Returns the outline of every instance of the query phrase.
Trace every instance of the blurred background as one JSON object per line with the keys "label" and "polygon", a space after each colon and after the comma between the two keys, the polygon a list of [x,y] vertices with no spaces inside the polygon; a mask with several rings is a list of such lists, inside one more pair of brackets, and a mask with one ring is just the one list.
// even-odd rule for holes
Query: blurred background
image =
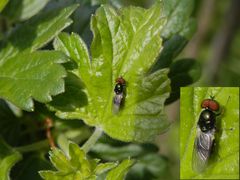
{"label": "blurred background", "polygon": [[[240,0],[195,0],[195,6],[191,16],[197,19],[197,28],[194,35],[178,58],[194,58],[202,64],[202,75],[200,79],[194,86],[240,86],[240,33],[239,29],[240,19]],[[127,177],[130,179],[142,179],[146,178],[158,179],[162,178],[175,179],[179,179],[179,100],[167,106],[166,110],[170,120],[173,122],[171,127],[168,132],[159,136],[156,140],[155,145],[146,144],[141,146],[142,150],[139,156],[142,160],[134,167]],[[42,0],[42,10],[47,10],[76,2],[81,5],[72,16],[73,24],[64,31],[70,32],[77,32],[90,47],[92,36],[90,29],[90,18],[101,3],[107,3],[112,5],[117,8],[131,5],[145,7],[150,7],[156,0],[65,0]],[[92,156],[108,160],[114,160],[124,158],[121,154],[125,153],[125,157],[132,154],[130,153],[136,151],[136,147],[134,147],[130,144],[115,141],[106,136],[100,140],[100,144],[92,151]],[[21,1],[10,1],[2,13],[9,18],[7,20],[0,16],[0,39],[9,32],[9,27],[17,26],[17,24],[26,21],[31,16],[31,12],[23,13],[21,7]],[[74,123],[80,122],[73,122],[70,125],[66,122],[59,121],[59,129],[63,128],[66,132],[71,129],[72,134],[82,132],[77,136],[83,136],[82,141],[90,135],[89,129],[86,129],[83,124],[77,125],[81,128],[74,131],[70,128],[76,127]],[[159,156],[142,156],[142,152],[159,153]],[[14,11],[10,11],[12,6],[16,7]],[[111,147],[103,145],[106,141]],[[49,49],[53,45],[49,44],[46,48]],[[105,152],[101,152],[103,148],[105,148]]]}

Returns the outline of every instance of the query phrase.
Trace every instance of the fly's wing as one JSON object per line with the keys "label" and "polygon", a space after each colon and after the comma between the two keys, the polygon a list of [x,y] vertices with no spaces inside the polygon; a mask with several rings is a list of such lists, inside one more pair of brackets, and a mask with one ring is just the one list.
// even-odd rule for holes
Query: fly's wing
{"label": "fly's wing", "polygon": [[113,103],[113,113],[116,114],[119,112],[123,97],[123,93],[119,94],[117,94],[114,96]]}
{"label": "fly's wing", "polygon": [[215,129],[205,133],[201,131],[199,127],[197,129],[197,136],[195,139],[192,158],[192,167],[193,171],[200,173],[200,172],[204,171],[205,167],[207,166],[208,160],[210,156],[212,150],[214,139]]}

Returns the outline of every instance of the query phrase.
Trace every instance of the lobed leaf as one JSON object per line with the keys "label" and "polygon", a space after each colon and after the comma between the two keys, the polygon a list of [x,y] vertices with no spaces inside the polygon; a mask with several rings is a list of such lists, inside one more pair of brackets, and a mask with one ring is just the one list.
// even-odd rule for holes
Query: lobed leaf
{"label": "lobed leaf", "polygon": [[[112,144],[108,141],[104,142],[99,142],[92,147],[90,153],[95,157],[102,159],[111,161],[118,160],[123,160],[129,158],[127,157],[131,157],[133,158],[142,156],[145,154],[153,153],[157,153],[159,151],[158,147],[150,143],[142,144],[127,144],[129,143],[118,145],[120,144],[114,145],[115,144],[109,145]],[[105,136],[104,139],[106,138]]]}
{"label": "lobed leaf", "polygon": [[[81,78],[85,85],[85,91],[88,98],[88,104],[84,107],[79,107],[71,112],[65,110],[57,111],[57,115],[63,118],[69,119],[74,118],[83,119],[87,124],[95,126],[102,129],[110,136],[125,141],[146,141],[151,140],[158,134],[164,131],[169,126],[164,110],[164,101],[169,96],[170,88],[170,82],[167,75],[168,69],[159,70],[151,74],[147,73],[161,51],[162,47],[161,31],[165,23],[165,19],[162,14],[162,3],[158,3],[148,10],[136,7],[130,7],[124,8],[117,12],[110,6],[104,5],[97,10],[96,15],[92,16],[91,26],[94,36],[91,47],[90,56],[87,49],[83,41],[75,34],[68,35],[64,34],[59,35],[54,44],[55,49],[63,51],[65,53],[79,65],[78,72],[73,71]],[[124,105],[118,114],[113,114],[112,105],[114,94],[115,79],[121,76],[127,81],[126,89],[127,93],[125,98]]]}
{"label": "lobed leaf", "polygon": [[19,53],[24,51],[27,52],[31,52],[36,50],[44,46],[56,36],[65,28],[70,25],[72,21],[69,18],[69,17],[77,7],[77,5],[73,5],[65,8],[54,10],[50,12],[39,14],[38,16],[34,17],[19,27],[11,33],[6,42],[2,42],[0,49],[0,63],[5,60],[13,57]]}
{"label": "lobed leaf", "polygon": [[48,51],[37,51],[39,52],[27,53],[22,53],[15,57],[11,58],[4,62],[0,63],[0,97],[1,97],[10,101],[17,105],[19,107],[25,110],[32,111],[33,109],[33,98],[38,101],[43,102],[47,102],[51,101],[51,96],[56,95],[64,91],[64,83],[63,79],[66,75],[64,68],[60,64],[69,60],[64,54],[60,52]]}
{"label": "lobed leaf", "polygon": [[178,35],[174,35],[174,36],[170,38],[170,39],[165,42],[164,41],[163,49],[158,59],[154,65],[152,67],[150,71],[151,73],[156,71],[160,69],[169,67],[172,63],[173,61],[177,56],[183,49],[187,43],[187,39],[183,37]]}
{"label": "lobed leaf", "polygon": [[141,180],[148,179],[172,179],[171,174],[169,171],[169,164],[168,159],[156,153],[151,153],[147,154],[138,158],[138,160],[132,167],[127,175],[126,180],[137,179]]}
{"label": "lobed leaf", "polygon": [[103,163],[105,164],[102,163],[98,164],[95,170],[95,173],[98,174],[96,175],[101,174],[117,166],[119,164],[110,162],[108,163]]}
{"label": "lobed leaf", "polygon": [[117,167],[113,169],[109,172],[108,173],[106,179],[106,180],[110,180],[114,179],[116,180],[120,180],[125,179],[123,178],[127,175],[126,174],[131,166],[134,164],[134,161],[129,159],[122,161],[121,164],[120,163]]}
{"label": "lobed leaf", "polygon": [[6,144],[2,138],[0,138],[0,175],[1,179],[10,180],[9,174],[11,169],[16,163],[22,159],[22,155],[18,152],[10,147],[10,146]]}
{"label": "lobed leaf", "polygon": [[51,169],[51,165],[49,161],[45,158],[43,153],[30,153],[32,154],[26,157],[26,155],[20,162],[16,164],[11,174],[11,179],[29,179],[40,180],[42,179],[39,174],[38,171],[42,169]]}
{"label": "lobed leaf", "polygon": [[[229,87],[196,88],[181,88],[181,100],[180,104],[181,110],[180,117],[181,121],[180,128],[180,160],[181,164],[180,169],[180,177],[184,179],[207,179],[205,178],[214,179],[239,179],[239,88]],[[192,171],[192,164],[191,166],[193,148],[194,144],[194,140],[196,136],[196,124],[198,120],[199,115],[202,110],[200,106],[202,100],[210,97],[211,95],[215,96],[215,100],[218,101],[222,109],[222,114],[217,120],[216,144],[208,166],[206,170],[202,174],[198,174]],[[231,127],[233,130],[229,130]]]}
{"label": "lobed leaf", "polygon": [[129,157],[133,157],[139,155],[144,152],[144,150],[141,146],[133,144],[125,145],[127,146],[117,147],[111,146],[108,144],[101,143],[97,143],[93,148],[92,146],[91,152],[98,155],[96,156],[99,157],[102,159],[114,161],[112,160],[121,160],[125,159]]}
{"label": "lobed leaf", "polygon": [[69,143],[69,156],[65,155],[61,150],[56,148],[51,151],[50,154],[50,159],[52,163],[58,171],[52,171],[48,170],[42,171],[39,172],[42,178],[47,179],[54,179],[59,180],[63,178],[69,180],[75,179],[79,180],[86,179],[90,180],[91,179],[96,179],[97,175],[99,175],[117,166],[117,163],[102,163],[98,164],[99,160],[89,160],[86,156],[85,152],[81,149],[80,149],[78,145],[73,143]]}
{"label": "lobed leaf", "polygon": [[163,2],[165,9],[164,7],[164,12],[168,19],[167,23],[163,30],[162,36],[167,39],[168,39],[174,35],[177,34],[189,39],[195,31],[196,27],[196,23],[195,19],[191,18],[190,17],[194,7],[194,1],[190,0],[164,0]]}
{"label": "lobed leaf", "polygon": [[172,63],[170,67],[170,71],[168,75],[171,80],[171,88],[172,90],[170,96],[166,101],[165,104],[168,104],[173,102],[180,98],[180,88],[186,86],[193,84],[193,83],[198,81],[201,76],[201,66],[199,62],[194,59],[189,59],[185,58],[187,59],[181,59],[177,60],[173,63]]}
{"label": "lobed leaf", "polygon": [[53,97],[53,100],[48,104],[51,106],[53,106],[60,110],[68,111],[72,111],[76,109],[77,108],[82,107],[88,104],[88,101],[87,96],[84,91],[84,89],[85,85],[83,83],[77,76],[72,73],[68,72],[67,77],[65,79],[65,92]]}
{"label": "lobed leaf", "polygon": [[21,21],[26,20],[35,15],[41,10],[43,9],[45,5],[50,1],[48,0],[40,0],[42,1],[36,0],[11,0],[6,7],[3,12],[3,15],[8,17],[11,21]]}

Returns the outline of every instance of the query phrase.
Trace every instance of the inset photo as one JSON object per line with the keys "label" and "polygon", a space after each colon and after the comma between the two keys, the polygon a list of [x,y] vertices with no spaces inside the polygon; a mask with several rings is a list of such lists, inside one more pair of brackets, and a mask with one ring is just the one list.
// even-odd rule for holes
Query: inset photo
{"label": "inset photo", "polygon": [[180,179],[239,179],[239,87],[185,87],[181,88],[180,101]]}

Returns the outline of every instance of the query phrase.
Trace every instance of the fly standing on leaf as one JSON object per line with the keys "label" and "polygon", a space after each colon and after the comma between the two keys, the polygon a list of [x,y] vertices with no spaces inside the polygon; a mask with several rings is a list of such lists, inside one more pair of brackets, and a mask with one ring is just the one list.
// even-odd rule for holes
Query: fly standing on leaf
{"label": "fly standing on leaf", "polygon": [[116,79],[116,84],[114,90],[115,95],[113,99],[113,113],[116,114],[119,112],[120,108],[123,103],[125,95],[126,81],[121,77],[120,77]]}
{"label": "fly standing on leaf", "polygon": [[200,115],[197,125],[197,136],[196,136],[193,150],[192,161],[192,167],[194,171],[199,173],[203,172],[207,165],[210,157],[213,151],[215,138],[215,134],[217,129],[216,126],[216,117],[222,114],[222,112],[220,112],[220,107],[219,103],[215,100],[214,101],[214,96],[210,96],[210,99],[204,99],[201,104],[201,106],[203,110]]}

